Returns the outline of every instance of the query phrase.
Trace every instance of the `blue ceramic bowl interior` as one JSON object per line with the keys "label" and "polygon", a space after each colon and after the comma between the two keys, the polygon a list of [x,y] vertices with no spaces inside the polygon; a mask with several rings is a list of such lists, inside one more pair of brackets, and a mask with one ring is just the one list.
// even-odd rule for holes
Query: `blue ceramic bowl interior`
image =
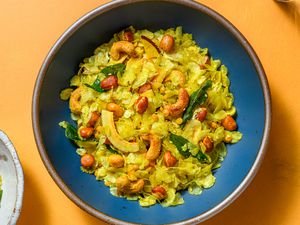
{"label": "blue ceramic bowl interior", "polygon": [[[262,85],[257,70],[248,53],[229,29],[225,28],[222,24],[204,12],[200,12],[194,8],[171,2],[153,2],[149,1],[122,5],[112,10],[101,13],[90,15],[92,19],[85,23],[81,21],[77,24],[79,28],[68,33],[59,44],[54,47],[54,54],[47,59],[49,63],[39,88],[40,94],[38,98],[39,103],[36,107],[41,135],[46,153],[58,176],[73,193],[86,204],[108,216],[131,223],[158,224],[173,223],[190,219],[206,212],[217,206],[238,188],[251,169],[258,155],[264,132],[266,116],[265,102]],[[95,177],[81,172],[80,167],[80,157],[75,153],[76,148],[64,135],[64,130],[57,125],[62,120],[71,121],[68,103],[60,100],[59,95],[60,91],[68,86],[70,78],[77,72],[79,64],[83,58],[92,55],[95,48],[110,39],[114,33],[131,25],[138,29],[146,28],[154,31],[158,29],[182,26],[185,32],[192,33],[194,38],[201,47],[207,47],[214,58],[219,59],[228,67],[231,84],[230,89],[235,97],[235,105],[238,111],[237,122],[240,130],[244,135],[242,140],[234,145],[228,145],[228,154],[221,168],[215,171],[216,183],[211,189],[205,190],[201,196],[193,196],[183,191],[184,204],[174,207],[164,208],[159,205],[147,208],[141,208],[137,202],[114,197],[110,194],[109,190],[102,182],[96,181]]]}

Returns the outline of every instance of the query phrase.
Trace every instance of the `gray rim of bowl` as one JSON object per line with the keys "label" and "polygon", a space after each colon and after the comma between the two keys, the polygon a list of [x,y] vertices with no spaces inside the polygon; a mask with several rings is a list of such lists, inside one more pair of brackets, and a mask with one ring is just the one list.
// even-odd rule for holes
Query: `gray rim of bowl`
{"label": "gray rim of bowl", "polygon": [[265,125],[262,139],[259,151],[251,169],[238,187],[228,196],[223,201],[213,208],[197,216],[190,219],[178,222],[172,224],[180,225],[195,224],[205,221],[221,211],[236,199],[246,188],[249,185],[256,174],[263,160],[268,144],[271,125],[271,100],[268,82],[262,65],[258,57],[248,41],[234,25],[218,13],[203,4],[188,0],[116,0],[103,5],[87,13],[79,19],[65,31],[52,47],[44,61],[39,72],[34,89],[32,105],[32,122],[35,138],[40,155],[50,175],[62,191],[74,202],[81,208],[90,214],[108,223],[118,225],[135,224],[116,219],[100,212],[87,204],[68,188],[55,170],[47,154],[47,152],[42,140],[39,122],[39,97],[45,74],[52,60],[60,48],[69,37],[79,28],[97,16],[102,14],[108,11],[131,3],[148,2],[169,2],[190,7],[208,15],[214,19],[228,30],[240,43],[249,55],[255,66],[262,86],[265,103]]}
{"label": "gray rim of bowl", "polygon": [[4,132],[0,130],[0,138],[6,147],[9,151],[13,159],[15,167],[17,178],[17,196],[13,213],[10,218],[9,223],[8,225],[14,225],[16,224],[20,214],[22,206],[23,199],[24,185],[24,177],[22,167],[20,162],[16,151],[12,143],[8,137]]}

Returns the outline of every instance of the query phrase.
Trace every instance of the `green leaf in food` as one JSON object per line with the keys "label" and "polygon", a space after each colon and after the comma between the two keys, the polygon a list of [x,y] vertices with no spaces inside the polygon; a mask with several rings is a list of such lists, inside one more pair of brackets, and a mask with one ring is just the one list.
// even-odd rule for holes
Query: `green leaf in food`
{"label": "green leaf in food", "polygon": [[65,136],[69,139],[74,141],[81,140],[78,135],[77,130],[76,128],[69,123],[66,122],[65,132]]}
{"label": "green leaf in food", "polygon": [[101,85],[101,82],[98,76],[92,85],[86,84],[85,84],[86,86],[91,88],[100,93],[105,92],[105,90],[101,88],[100,83]]}
{"label": "green leaf in food", "polygon": [[187,146],[189,142],[189,141],[181,136],[176,135],[171,133],[170,136],[170,140],[176,147],[180,153],[182,155],[186,158],[190,156],[192,154],[188,151]]}
{"label": "green leaf in food", "polygon": [[4,190],[0,189],[0,202],[1,202],[3,191]]}
{"label": "green leaf in food", "polygon": [[[108,66],[101,70],[100,73],[104,74],[106,76],[112,75],[123,74],[125,70],[126,66],[125,64],[119,63],[114,65]],[[101,80],[97,77],[92,85],[86,84],[85,84],[86,86],[91,88],[100,93],[107,91],[101,88]]]}
{"label": "green leaf in food", "polygon": [[105,145],[109,152],[110,152],[114,154],[119,154],[119,152],[115,150],[115,149],[110,146],[112,145],[107,144]]}
{"label": "green leaf in food", "polygon": [[183,115],[183,121],[182,125],[184,125],[187,121],[191,119],[193,115],[193,111],[194,111],[196,107],[204,103],[206,100],[208,96],[206,92],[212,85],[212,81],[210,80],[209,80],[204,84],[205,85],[193,93],[191,94],[189,104]]}
{"label": "green leaf in food", "polygon": [[105,74],[106,76],[113,75],[117,75],[118,73],[122,74],[125,70],[126,66],[125,64],[119,63],[120,64],[116,64],[114,65],[108,66],[101,70],[101,73]]}
{"label": "green leaf in food", "polygon": [[200,149],[199,151],[194,157],[198,159],[198,161],[203,162],[208,160],[208,158]]}
{"label": "green leaf in food", "polygon": [[198,152],[196,155],[192,155],[189,150],[192,148],[193,148],[197,147],[188,141],[188,140],[181,136],[176,135],[171,133],[170,137],[170,141],[175,145],[180,154],[187,158],[190,156],[197,158],[199,162],[205,162],[209,161],[209,159],[206,154],[204,154],[200,148]]}

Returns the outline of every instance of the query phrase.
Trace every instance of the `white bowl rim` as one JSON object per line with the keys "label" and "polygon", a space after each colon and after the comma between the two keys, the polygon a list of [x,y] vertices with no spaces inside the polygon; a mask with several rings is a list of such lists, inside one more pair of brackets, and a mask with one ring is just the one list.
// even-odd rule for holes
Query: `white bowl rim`
{"label": "white bowl rim", "polygon": [[18,219],[21,212],[22,205],[23,201],[24,185],[24,176],[22,167],[17,153],[11,141],[5,133],[1,130],[0,131],[0,138],[4,145],[6,147],[10,154],[13,160],[16,171],[17,177],[17,196],[16,200],[15,207],[9,221],[9,225],[14,225],[16,224]]}

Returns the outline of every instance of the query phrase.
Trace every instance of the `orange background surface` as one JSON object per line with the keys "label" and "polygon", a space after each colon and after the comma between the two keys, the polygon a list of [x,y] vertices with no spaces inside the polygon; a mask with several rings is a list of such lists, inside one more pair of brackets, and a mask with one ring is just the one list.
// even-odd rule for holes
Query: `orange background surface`
{"label": "orange background surface", "polygon": [[[201,2],[225,16],[230,21],[242,32],[252,45],[260,58],[267,74],[272,94],[273,113],[270,145],[262,166],[252,183],[238,199],[223,211],[202,224],[207,225],[229,224],[234,225],[300,225],[300,219],[300,99],[300,2],[286,5],[276,3],[272,0],[229,0],[223,1],[201,0]],[[25,188],[23,208],[18,225],[94,225],[105,224],[80,209],[65,196],[56,185],[47,172],[40,158],[34,139],[31,122],[31,103],[34,84],[40,67],[48,51],[61,34],[76,20],[83,14],[108,1],[84,0],[10,0],[1,2],[0,13],[0,60],[1,64],[0,81],[1,85],[0,94],[0,128],[7,133],[15,145],[21,160],[25,174]]]}

